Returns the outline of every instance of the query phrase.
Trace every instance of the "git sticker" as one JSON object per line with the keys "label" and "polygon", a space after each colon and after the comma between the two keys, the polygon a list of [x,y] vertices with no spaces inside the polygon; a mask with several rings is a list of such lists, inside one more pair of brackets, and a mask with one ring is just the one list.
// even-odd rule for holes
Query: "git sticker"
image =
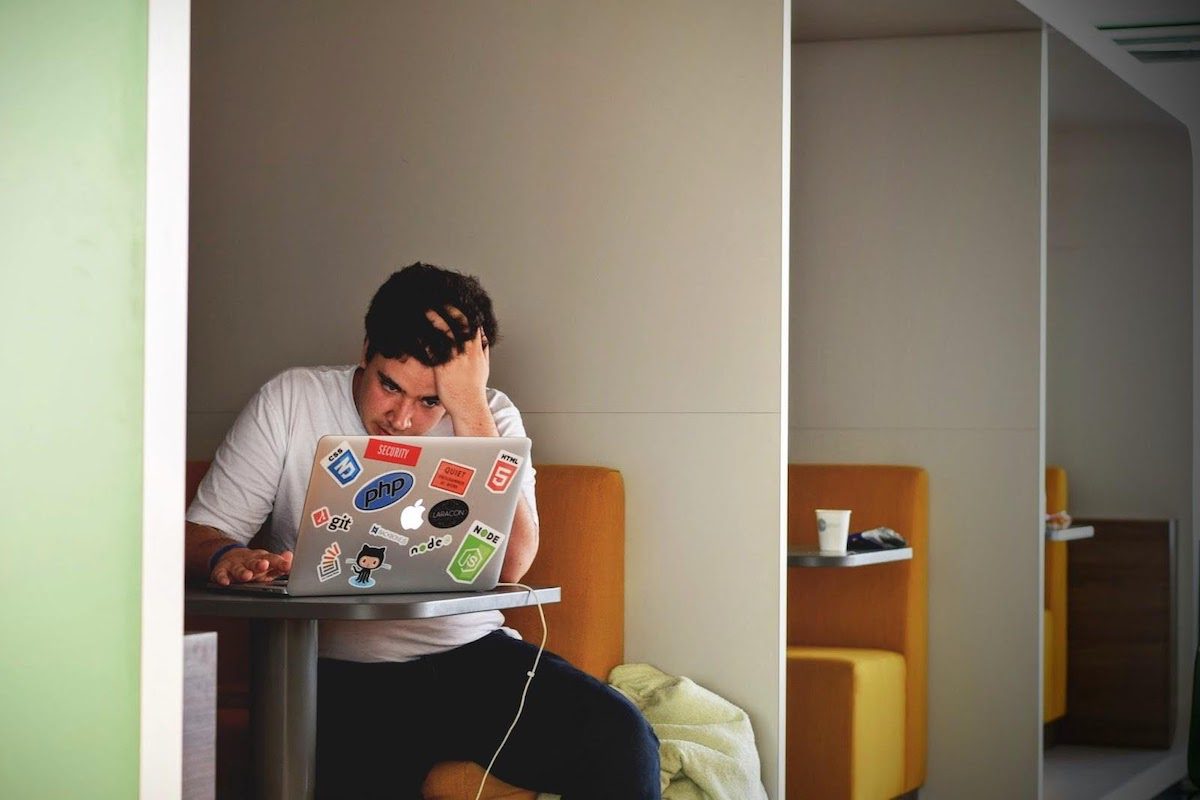
{"label": "git sticker", "polygon": [[422,447],[405,444],[400,444],[372,438],[368,440],[364,453],[364,457],[369,459],[388,462],[412,467],[417,465],[422,451]]}
{"label": "git sticker", "polygon": [[311,517],[313,526],[317,528],[323,527],[328,524],[331,518],[331,513],[327,507],[324,506],[312,512]]}
{"label": "git sticker", "polygon": [[461,497],[465,494],[475,473],[474,468],[444,459],[441,459],[430,483],[431,488],[438,489]]}
{"label": "git sticker", "polygon": [[322,462],[325,470],[339,485],[344,487],[352,484],[361,472],[362,468],[348,442],[343,441],[337,448],[323,458]]}
{"label": "git sticker", "polygon": [[339,558],[341,551],[339,544],[335,542],[326,547],[317,568],[318,578],[322,583],[341,574],[342,568]]}
{"label": "git sticker", "polygon": [[486,483],[486,488],[494,494],[504,494],[511,484],[519,469],[522,461],[521,457],[508,451],[500,450]]}
{"label": "git sticker", "polygon": [[474,582],[490,561],[505,538],[505,534],[498,533],[477,521],[472,523],[467,534],[461,542],[458,549],[446,569],[447,574],[457,583],[470,584]]}

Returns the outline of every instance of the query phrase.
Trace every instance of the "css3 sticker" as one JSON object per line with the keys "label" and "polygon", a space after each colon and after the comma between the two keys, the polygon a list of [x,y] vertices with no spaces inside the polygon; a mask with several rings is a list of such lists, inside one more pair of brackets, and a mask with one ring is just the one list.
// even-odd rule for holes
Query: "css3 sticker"
{"label": "css3 sticker", "polygon": [[354,500],[355,507],[362,511],[373,512],[386,508],[402,499],[413,487],[415,480],[411,473],[404,471],[394,471],[385,474],[363,485],[356,494]]}
{"label": "css3 sticker", "polygon": [[348,486],[361,474],[362,468],[348,442],[343,442],[323,459],[323,465],[328,474],[341,486]]}
{"label": "css3 sticker", "polygon": [[521,457],[501,449],[493,466],[486,483],[486,488],[493,493],[500,494],[506,492],[519,469],[522,461]]}
{"label": "css3 sticker", "polygon": [[458,583],[471,584],[476,580],[495,554],[506,535],[494,531],[476,520],[472,525],[446,569],[447,574]]}

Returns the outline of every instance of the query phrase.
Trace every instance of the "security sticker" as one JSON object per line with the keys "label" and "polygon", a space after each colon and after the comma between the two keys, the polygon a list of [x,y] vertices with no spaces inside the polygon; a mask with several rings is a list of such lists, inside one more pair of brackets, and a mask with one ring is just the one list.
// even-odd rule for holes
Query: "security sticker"
{"label": "security sticker", "polygon": [[522,461],[520,456],[505,450],[500,450],[486,483],[486,488],[493,493],[502,494],[507,491],[518,471]]}
{"label": "security sticker", "polygon": [[341,552],[340,546],[336,541],[326,547],[317,568],[318,579],[322,583],[342,573],[342,568],[339,559]]}
{"label": "security sticker", "polygon": [[323,527],[328,524],[331,518],[331,513],[328,508],[324,506],[312,512],[311,517],[314,527],[319,528]]}
{"label": "security sticker", "polygon": [[460,496],[465,495],[475,473],[475,468],[453,462],[447,459],[441,459],[430,483],[430,487],[436,489]]}
{"label": "security sticker", "polygon": [[364,451],[364,457],[369,459],[388,462],[413,467],[417,466],[422,451],[422,447],[406,444],[400,444],[383,440],[370,438]]}
{"label": "security sticker", "polygon": [[357,556],[353,559],[347,558],[346,562],[352,564],[351,569],[354,574],[348,581],[351,586],[355,588],[366,589],[375,586],[375,581],[371,576],[372,572],[379,569],[391,570],[391,565],[385,563],[386,553],[386,546],[374,546],[367,544],[363,544]]}
{"label": "security sticker", "polygon": [[408,543],[409,539],[408,537],[384,528],[378,524],[373,524],[368,531],[368,535],[384,538],[397,544],[404,545]]}
{"label": "security sticker", "polygon": [[453,580],[459,583],[472,584],[487,565],[505,538],[505,535],[491,529],[476,520],[471,525],[466,537],[461,542],[446,571]]}
{"label": "security sticker", "polygon": [[453,537],[449,533],[440,537],[432,536],[426,541],[411,547],[409,551],[409,557],[422,555],[444,547],[449,547],[453,542]]}
{"label": "security sticker", "polygon": [[352,484],[361,472],[362,468],[348,442],[343,441],[337,448],[323,458],[322,462],[325,470],[339,485],[344,487]]}
{"label": "security sticker", "polygon": [[343,513],[328,519],[327,529],[332,532],[348,531],[353,524],[353,517],[347,513]]}
{"label": "security sticker", "polygon": [[434,527],[440,529],[452,528],[464,522],[469,513],[469,506],[465,501],[454,499],[446,499],[433,506],[428,513],[428,522]]}

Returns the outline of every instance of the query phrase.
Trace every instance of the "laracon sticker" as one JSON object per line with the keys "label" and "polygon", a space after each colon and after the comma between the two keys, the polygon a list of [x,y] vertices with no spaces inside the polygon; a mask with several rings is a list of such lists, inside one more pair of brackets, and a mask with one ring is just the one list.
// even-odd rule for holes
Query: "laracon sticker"
{"label": "laracon sticker", "polygon": [[469,531],[461,543],[446,570],[447,574],[457,583],[472,584],[490,561],[506,536],[495,531],[477,521],[472,523]]}
{"label": "laracon sticker", "polygon": [[465,501],[454,499],[446,499],[433,506],[428,512],[428,522],[434,527],[440,529],[446,529],[455,527],[465,521],[469,513],[469,506]]}
{"label": "laracon sticker", "polygon": [[425,542],[423,542],[410,548],[409,553],[409,557],[421,555],[445,547],[449,547],[453,542],[453,537],[449,533],[440,537],[432,536]]}
{"label": "laracon sticker", "polygon": [[336,541],[326,547],[317,568],[318,579],[322,583],[341,574],[342,569],[339,557],[341,553],[340,545]]}
{"label": "laracon sticker", "polygon": [[370,512],[378,511],[388,507],[402,499],[413,487],[415,480],[411,473],[404,471],[394,471],[385,474],[363,485],[356,494],[354,500],[354,506],[361,511]]}
{"label": "laracon sticker", "polygon": [[413,467],[417,466],[422,451],[422,447],[406,444],[400,444],[372,438],[368,440],[364,453],[364,457],[369,459],[388,462]]}
{"label": "laracon sticker", "polygon": [[375,586],[375,581],[371,576],[372,572],[379,569],[391,570],[391,565],[385,563],[386,553],[386,546],[374,546],[367,544],[363,544],[357,556],[353,559],[347,558],[346,562],[352,565],[351,569],[354,574],[348,582],[353,588],[366,589]]}
{"label": "laracon sticker", "polygon": [[319,528],[323,527],[328,524],[331,518],[331,513],[327,507],[324,506],[312,512],[311,516],[312,522],[314,527]]}
{"label": "laracon sticker", "polygon": [[521,457],[508,451],[500,450],[486,483],[486,488],[493,493],[502,494],[507,491],[518,471],[522,461]]}
{"label": "laracon sticker", "polygon": [[430,483],[430,487],[436,489],[460,496],[464,496],[475,473],[474,468],[444,459],[441,459]]}
{"label": "laracon sticker", "polygon": [[347,513],[343,513],[333,517],[328,521],[327,528],[330,532],[348,531],[353,524],[353,517]]}
{"label": "laracon sticker", "polygon": [[325,470],[339,485],[344,487],[352,484],[361,472],[362,468],[348,442],[343,441],[337,448],[323,458],[322,462]]}
{"label": "laracon sticker", "polygon": [[398,533],[389,530],[377,524],[373,524],[368,531],[368,535],[384,538],[400,545],[406,545],[409,541],[408,537]]}

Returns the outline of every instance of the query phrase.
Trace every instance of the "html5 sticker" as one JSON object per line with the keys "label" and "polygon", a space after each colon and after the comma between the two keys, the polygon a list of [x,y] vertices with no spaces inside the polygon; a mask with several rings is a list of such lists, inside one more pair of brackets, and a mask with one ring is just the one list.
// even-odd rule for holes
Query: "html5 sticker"
{"label": "html5 sticker", "polygon": [[441,459],[430,483],[430,487],[436,489],[459,496],[464,496],[475,474],[474,468],[444,459]]}
{"label": "html5 sticker", "polygon": [[507,491],[520,468],[522,461],[521,457],[508,451],[501,450],[492,468],[486,483],[486,488],[493,493],[502,494]]}
{"label": "html5 sticker", "polygon": [[422,451],[422,447],[406,444],[401,444],[373,438],[369,439],[363,454],[365,458],[379,461],[383,461],[413,467],[417,466]]}

